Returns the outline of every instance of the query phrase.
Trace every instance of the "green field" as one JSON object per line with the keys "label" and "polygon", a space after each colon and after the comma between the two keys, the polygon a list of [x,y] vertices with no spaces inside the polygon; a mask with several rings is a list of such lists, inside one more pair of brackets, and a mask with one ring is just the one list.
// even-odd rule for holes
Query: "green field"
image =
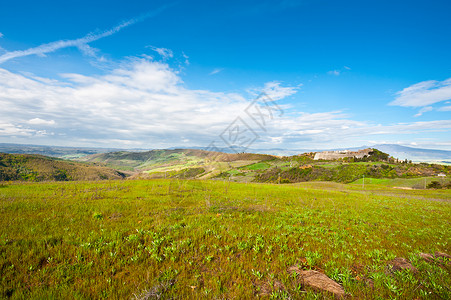
{"label": "green field", "polygon": [[[341,284],[348,295],[360,299],[450,299],[451,267],[448,261],[428,263],[418,257],[418,253],[439,251],[451,254],[451,190],[398,190],[378,184],[369,185],[364,191],[360,185],[346,185],[330,182],[311,182],[285,185],[238,183],[223,181],[174,180],[26,183],[3,183],[0,187],[0,223],[2,229],[0,243],[0,298],[25,299],[71,298],[81,299],[104,298],[128,299],[173,298],[181,299],[218,298],[248,299],[258,296],[283,299],[306,299],[331,298],[326,294],[321,294],[301,284],[298,278],[289,274],[286,269],[293,265],[322,272]],[[387,271],[387,262],[396,257],[408,258],[419,272],[402,271],[392,274]]]}
{"label": "green field", "polygon": [[381,185],[389,187],[411,188],[420,189],[426,189],[427,185],[434,181],[437,181],[443,184],[450,182],[449,178],[440,178],[436,177],[429,177],[407,178],[396,178],[392,179],[386,178],[362,178],[352,182],[352,184],[361,185],[365,184],[366,185]]}

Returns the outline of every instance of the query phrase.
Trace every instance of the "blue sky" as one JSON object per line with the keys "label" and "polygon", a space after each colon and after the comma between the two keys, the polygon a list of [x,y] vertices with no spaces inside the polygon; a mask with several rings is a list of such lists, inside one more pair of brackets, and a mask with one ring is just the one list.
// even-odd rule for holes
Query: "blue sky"
{"label": "blue sky", "polygon": [[[248,145],[252,148],[318,149],[351,147],[381,143],[396,143],[410,146],[451,150],[451,60],[450,17],[451,5],[449,1],[331,1],[324,0],[254,1],[17,1],[0,2],[0,138],[0,142],[77,146],[152,148],[206,146],[213,142],[219,147],[233,143],[230,138],[224,140],[224,132],[231,128],[254,133],[257,138]],[[263,91],[284,113],[270,115],[262,128],[245,110]],[[237,116],[245,123],[235,128]]]}

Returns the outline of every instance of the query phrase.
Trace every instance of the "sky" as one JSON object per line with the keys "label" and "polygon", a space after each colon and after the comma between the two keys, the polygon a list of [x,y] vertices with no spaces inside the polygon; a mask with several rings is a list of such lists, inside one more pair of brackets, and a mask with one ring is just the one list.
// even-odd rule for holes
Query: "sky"
{"label": "sky", "polygon": [[390,143],[422,148],[451,150],[451,2],[446,0],[410,1],[315,0],[247,1],[83,1],[28,1],[0,1],[0,143],[14,143],[65,146],[156,149],[174,147],[242,147],[252,149],[328,149],[367,146],[384,143]]}

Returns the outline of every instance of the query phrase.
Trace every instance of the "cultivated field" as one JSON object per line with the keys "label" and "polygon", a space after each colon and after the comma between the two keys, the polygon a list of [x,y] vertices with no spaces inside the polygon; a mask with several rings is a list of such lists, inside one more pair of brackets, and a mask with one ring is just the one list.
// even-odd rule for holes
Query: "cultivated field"
{"label": "cultivated field", "polygon": [[[90,299],[94,298],[147,299],[154,297],[184,299],[213,298],[242,299],[260,297],[287,299],[305,299],[332,298],[331,294],[318,292],[304,284],[296,274],[288,271],[292,266],[320,271],[342,285],[349,298],[364,299],[451,299],[451,264],[445,259],[423,260],[418,253],[451,252],[451,190],[399,190],[379,184],[351,184],[347,185],[330,182],[310,182],[287,185],[238,183],[225,181],[161,180],[35,183],[0,183],[0,298],[29,299],[62,298]],[[405,257],[418,271],[392,271],[386,264],[396,257]],[[249,169],[267,168],[265,163]]]}

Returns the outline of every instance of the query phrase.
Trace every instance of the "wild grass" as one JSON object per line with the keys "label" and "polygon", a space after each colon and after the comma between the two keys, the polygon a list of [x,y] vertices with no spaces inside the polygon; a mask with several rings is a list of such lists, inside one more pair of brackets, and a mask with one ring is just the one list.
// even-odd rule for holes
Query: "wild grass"
{"label": "wild grass", "polygon": [[[81,299],[103,298],[138,299],[163,298],[197,299],[226,298],[245,299],[260,296],[268,298],[327,298],[331,295],[318,295],[287,272],[288,267],[294,265],[323,272],[341,284],[350,296],[368,299],[449,299],[451,295],[450,265],[442,262],[428,263],[418,258],[417,253],[440,251],[450,254],[451,242],[451,190],[400,191],[378,185],[373,191],[361,190],[359,186],[320,182],[288,185],[242,184],[224,181],[174,180],[79,182],[3,184],[0,189],[0,297],[16,299],[74,298]],[[386,272],[387,261],[399,256],[410,259],[419,272]]]}
{"label": "wild grass", "polygon": [[430,177],[407,178],[396,178],[392,179],[388,178],[364,178],[366,179],[361,178],[351,183],[354,184],[358,184],[362,185],[365,179],[365,184],[378,184],[393,187],[407,187],[411,188],[422,189],[427,188],[427,185],[434,181],[437,181],[445,185],[446,183],[450,182],[450,178],[443,178],[435,176],[428,176]]}

